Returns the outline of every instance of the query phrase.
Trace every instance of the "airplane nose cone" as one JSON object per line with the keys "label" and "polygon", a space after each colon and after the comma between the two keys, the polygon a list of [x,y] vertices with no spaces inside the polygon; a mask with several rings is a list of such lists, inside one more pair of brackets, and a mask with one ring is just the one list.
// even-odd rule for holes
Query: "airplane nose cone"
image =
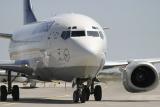
{"label": "airplane nose cone", "polygon": [[102,53],[99,51],[89,48],[86,48],[83,50],[86,55],[85,54],[86,58],[83,59],[85,62],[87,66],[94,66],[98,67],[101,66],[102,62],[104,61],[105,57],[104,53]]}

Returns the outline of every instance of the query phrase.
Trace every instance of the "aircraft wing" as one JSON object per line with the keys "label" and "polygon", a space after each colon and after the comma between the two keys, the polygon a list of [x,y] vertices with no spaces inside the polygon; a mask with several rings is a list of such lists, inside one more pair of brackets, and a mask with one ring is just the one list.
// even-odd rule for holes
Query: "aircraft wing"
{"label": "aircraft wing", "polygon": [[128,60],[124,61],[110,61],[106,62],[103,68],[103,69],[107,69],[117,67],[121,67],[126,66],[130,63],[135,61],[140,62],[148,62],[153,64],[160,63],[160,58],[156,58],[152,59],[135,59],[131,60],[133,59],[126,61]]}
{"label": "aircraft wing", "polygon": [[22,73],[28,75],[32,75],[33,71],[33,69],[27,66],[23,65],[7,64],[0,64],[0,69],[4,70],[11,71],[19,73]]}
{"label": "aircraft wing", "polygon": [[12,34],[0,33],[0,38],[11,39],[12,38]]}
{"label": "aircraft wing", "polygon": [[106,83],[104,82],[118,80],[122,79],[121,75],[122,73],[125,69],[127,65],[135,61],[136,62],[148,62],[153,64],[160,63],[160,59],[158,58],[156,59],[137,59],[122,61],[110,61],[106,62],[103,68],[104,69],[100,71],[97,76],[97,79],[100,80],[100,81]]}

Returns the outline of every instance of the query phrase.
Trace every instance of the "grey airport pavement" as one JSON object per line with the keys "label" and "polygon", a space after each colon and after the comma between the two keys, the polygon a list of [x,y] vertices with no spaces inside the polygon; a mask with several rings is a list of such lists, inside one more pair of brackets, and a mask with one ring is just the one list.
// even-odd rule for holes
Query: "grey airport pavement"
{"label": "grey airport pavement", "polygon": [[[61,84],[55,83],[46,83],[44,86],[44,83],[39,83],[37,84],[37,88],[33,88],[21,87],[20,91],[21,95],[20,97],[21,97],[20,101],[16,102],[13,102],[10,95],[7,102],[0,102],[0,107],[160,107],[160,86],[159,86],[154,90],[149,92],[141,93],[130,93],[126,91],[125,90],[121,82],[110,82],[106,84],[102,84],[103,90],[103,96],[102,101],[99,102],[95,101],[93,96],[91,96],[90,101],[87,102],[82,104],[80,103],[75,104],[75,103],[72,102],[72,94],[74,89],[71,88],[71,84],[69,83],[67,83],[66,89],[63,81]],[[22,86],[19,82],[18,84],[21,86]]]}

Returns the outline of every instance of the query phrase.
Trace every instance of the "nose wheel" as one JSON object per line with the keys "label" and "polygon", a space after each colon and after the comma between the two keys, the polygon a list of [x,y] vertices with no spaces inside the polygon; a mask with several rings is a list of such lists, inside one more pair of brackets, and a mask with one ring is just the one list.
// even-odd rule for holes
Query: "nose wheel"
{"label": "nose wheel", "polygon": [[73,94],[73,102],[78,103],[79,101],[79,94],[78,90],[75,90]]}
{"label": "nose wheel", "polygon": [[102,90],[100,85],[97,85],[96,87],[95,85],[94,94],[95,101],[101,101],[102,97]]}
{"label": "nose wheel", "polygon": [[73,94],[73,102],[78,103],[80,100],[81,103],[85,103],[86,99],[86,93],[84,89],[81,90],[77,89],[79,90],[75,90]]}
{"label": "nose wheel", "polygon": [[92,86],[85,85],[81,82],[77,82],[77,88],[73,93],[73,102],[78,103],[80,101],[82,103],[86,103],[84,102],[89,101],[90,95],[92,95],[93,94],[96,102],[97,101],[101,101],[102,97],[102,89],[100,85],[98,85],[94,86],[94,80],[91,85]]}
{"label": "nose wheel", "polygon": [[13,101],[19,101],[19,87],[16,85],[15,84],[12,88],[11,74],[11,71],[8,71],[8,91],[7,88],[5,85],[2,85],[0,88],[0,100],[2,101],[6,101],[7,100],[7,96],[11,94],[13,99]]}
{"label": "nose wheel", "polygon": [[86,95],[86,101],[89,101],[90,94],[90,90],[89,87],[88,88],[86,84],[84,87],[84,88]]}

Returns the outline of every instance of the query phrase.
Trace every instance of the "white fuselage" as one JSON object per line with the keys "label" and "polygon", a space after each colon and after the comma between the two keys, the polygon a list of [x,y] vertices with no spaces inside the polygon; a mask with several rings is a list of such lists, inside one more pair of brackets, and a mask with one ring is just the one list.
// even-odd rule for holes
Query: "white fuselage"
{"label": "white fuselage", "polygon": [[[57,16],[53,18],[40,22],[26,25],[18,31],[14,33],[13,39],[10,44],[10,56],[13,61],[14,59],[16,64],[22,64],[27,65],[33,68],[35,72],[34,73],[36,78],[40,80],[51,81],[49,80],[58,79],[67,81],[71,81],[75,78],[93,78],[96,76],[97,72],[101,70],[105,62],[106,46],[106,37],[102,27],[96,22],[92,19],[86,16],[77,14],[66,14]],[[96,32],[98,35],[97,37]]]}

